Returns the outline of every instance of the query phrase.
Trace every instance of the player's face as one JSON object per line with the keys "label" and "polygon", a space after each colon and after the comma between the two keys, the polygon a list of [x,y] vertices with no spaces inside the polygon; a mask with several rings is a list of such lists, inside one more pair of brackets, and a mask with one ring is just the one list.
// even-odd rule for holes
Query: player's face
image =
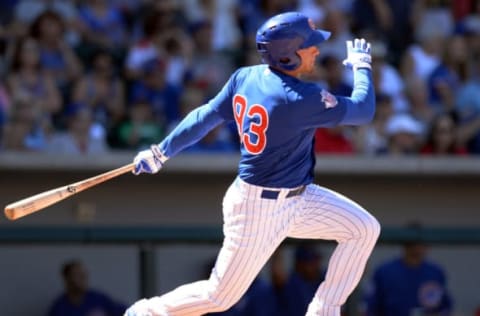
{"label": "player's face", "polygon": [[316,57],[317,57],[319,53],[319,49],[315,46],[311,46],[304,49],[299,50],[296,52],[300,55],[302,62],[300,66],[299,73],[304,74],[309,74],[313,73],[315,69],[315,65]]}

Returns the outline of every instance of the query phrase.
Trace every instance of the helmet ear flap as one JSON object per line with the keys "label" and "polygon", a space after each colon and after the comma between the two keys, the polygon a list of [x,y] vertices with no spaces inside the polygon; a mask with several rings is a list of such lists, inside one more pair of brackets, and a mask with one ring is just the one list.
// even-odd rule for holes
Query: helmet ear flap
{"label": "helmet ear flap", "polygon": [[301,63],[301,58],[296,51],[294,54],[287,57],[281,57],[273,56],[267,51],[264,52],[261,52],[261,54],[262,62],[267,64],[275,68],[281,68],[279,69],[290,71],[296,69]]}
{"label": "helmet ear flap", "polygon": [[296,52],[294,54],[288,57],[280,58],[279,59],[279,65],[282,69],[287,70],[293,70],[297,68],[301,63],[301,59],[300,55]]}
{"label": "helmet ear flap", "polygon": [[268,64],[273,67],[289,71],[296,69],[301,63],[301,58],[298,54],[297,51],[300,44],[300,38],[295,38],[293,39],[283,39],[275,40],[269,43],[257,43],[257,48],[258,52],[260,52],[263,62]]}

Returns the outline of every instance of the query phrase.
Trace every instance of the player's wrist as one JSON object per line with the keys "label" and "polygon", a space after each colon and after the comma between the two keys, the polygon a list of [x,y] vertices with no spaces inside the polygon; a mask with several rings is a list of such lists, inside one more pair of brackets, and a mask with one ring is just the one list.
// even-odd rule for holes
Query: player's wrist
{"label": "player's wrist", "polygon": [[161,150],[159,146],[155,144],[153,144],[150,146],[150,150],[151,150],[154,157],[160,161],[162,165],[170,158],[164,154]]}
{"label": "player's wrist", "polygon": [[358,63],[353,65],[353,70],[355,71],[359,69],[367,69],[371,70],[372,68],[370,63]]}

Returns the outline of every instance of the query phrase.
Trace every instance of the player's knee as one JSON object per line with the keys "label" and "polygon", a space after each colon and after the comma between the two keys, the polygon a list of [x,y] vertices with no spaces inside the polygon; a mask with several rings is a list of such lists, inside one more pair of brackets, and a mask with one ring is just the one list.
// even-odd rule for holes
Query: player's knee
{"label": "player's knee", "polygon": [[208,292],[209,312],[221,312],[225,311],[229,309],[241,298],[236,295],[232,295],[232,293],[229,295],[225,295],[225,293],[221,291],[219,286],[211,285],[211,286]]}
{"label": "player's knee", "polygon": [[380,235],[381,227],[377,219],[370,214],[365,212],[355,218],[351,218],[349,224],[350,222],[350,234],[348,239],[362,240],[363,243],[375,243]]}

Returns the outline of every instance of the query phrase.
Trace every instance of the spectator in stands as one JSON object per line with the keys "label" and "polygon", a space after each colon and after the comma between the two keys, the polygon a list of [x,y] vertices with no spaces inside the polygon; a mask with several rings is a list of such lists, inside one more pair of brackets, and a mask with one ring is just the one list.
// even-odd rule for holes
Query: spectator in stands
{"label": "spectator in stands", "polygon": [[409,113],[414,118],[420,122],[425,126],[430,125],[432,120],[435,115],[435,108],[429,102],[429,96],[427,84],[425,81],[417,77],[412,77],[405,81],[405,95],[408,103]]}
{"label": "spectator in stands", "polygon": [[28,35],[30,25],[42,14],[46,11],[52,11],[58,14],[66,24],[66,39],[69,44],[74,45],[78,42],[78,35],[76,27],[78,14],[75,0],[19,0],[15,8],[13,22],[10,28],[15,37],[20,38]]}
{"label": "spectator in stands", "polygon": [[[459,118],[458,143],[472,153],[480,153],[480,115],[478,77],[477,60],[480,56],[480,6],[473,1],[467,10],[456,2],[451,4],[455,11],[450,12],[446,2],[416,0],[412,1],[379,0],[369,1],[348,0],[338,1],[312,0],[248,0],[208,1],[193,0],[180,2],[172,0],[138,2],[126,1],[90,0],[81,2],[73,0],[13,0],[2,4],[0,27],[0,58],[0,68],[8,69],[5,81],[12,98],[30,96],[44,117],[33,126],[42,126],[46,140],[52,124],[55,129],[65,129],[67,124],[63,118],[63,104],[84,103],[94,108],[94,120],[103,124],[111,146],[127,146],[111,128],[125,122],[122,134],[127,130],[125,120],[129,115],[124,102],[151,105],[155,121],[162,130],[172,129],[181,115],[178,106],[181,89],[192,86],[205,90],[207,99],[211,92],[220,89],[235,64],[249,65],[258,63],[253,34],[266,17],[288,10],[311,10],[316,21],[332,31],[332,36],[322,49],[324,58],[320,61],[329,71],[316,73],[329,92],[338,95],[348,94],[350,82],[339,74],[346,70],[338,65],[345,55],[344,39],[354,32],[369,38],[372,44],[373,69],[378,92],[389,95],[395,113],[409,113],[425,127],[429,127],[437,112],[456,110]],[[367,133],[379,143],[364,143],[367,129],[324,130],[319,132],[333,147],[324,142],[322,152],[368,152],[383,142],[383,137],[376,127],[384,124],[380,118],[378,123],[373,123]],[[227,125],[205,138],[205,149],[217,151],[230,150],[237,140]],[[17,112],[14,124],[9,124],[10,116],[7,110],[0,110],[0,129],[12,131],[19,121]],[[30,142],[26,148],[40,150],[42,142]],[[97,47],[102,47],[106,53],[97,64]],[[23,54],[11,43],[16,43],[20,47],[27,43]],[[452,17],[456,17],[457,27],[453,33]],[[91,71],[92,59],[100,71]],[[155,57],[163,66],[153,67]],[[19,135],[16,139],[23,140],[29,133]],[[133,111],[143,112],[141,106]],[[379,151],[387,152],[388,145]]]}
{"label": "spectator in stands", "polygon": [[337,57],[333,55],[324,55],[319,61],[320,66],[323,68],[322,74],[325,76],[325,87],[331,94],[335,95],[346,96],[350,96],[352,91],[352,87],[344,78],[343,71],[345,67],[342,65],[342,61]]}
{"label": "spectator in stands", "polygon": [[207,1],[189,0],[191,1],[183,1],[183,10],[190,25],[200,21],[209,20],[212,22],[212,46],[213,50],[218,51],[233,52],[240,48],[241,40],[241,34],[238,23],[236,23],[236,16],[239,5],[239,0]]}
{"label": "spectator in stands", "polygon": [[67,131],[56,132],[51,138],[48,145],[48,150],[52,152],[73,155],[79,155],[100,154],[105,153],[108,149],[105,137],[105,132],[103,128],[97,124],[94,123],[91,110],[87,106],[73,103],[66,110],[67,127]]}
{"label": "spectator in stands", "polygon": [[473,62],[472,74],[468,80],[463,84],[457,92],[456,99],[456,111],[459,117],[459,140],[460,144],[465,145],[469,153],[478,154],[480,153],[480,63],[478,60]]}
{"label": "spectator in stands", "polygon": [[457,31],[463,32],[467,40],[468,50],[472,57],[476,60],[480,54],[480,3],[476,0],[470,2],[470,6],[467,6],[469,11],[465,12],[463,16],[459,20],[457,24]]}
{"label": "spectator in stands", "polygon": [[337,126],[330,128],[318,128],[315,133],[315,141],[314,150],[316,154],[355,154],[355,145],[351,138],[352,129],[348,127],[342,126]]}
{"label": "spectator in stands", "polygon": [[33,21],[31,28],[31,36],[37,40],[39,45],[40,61],[41,66],[55,81],[58,88],[63,92],[64,100],[69,94],[70,85],[74,80],[78,79],[82,71],[82,67],[79,59],[71,46],[66,43],[64,34],[66,26],[60,15],[53,11],[45,11]]}
{"label": "spectator in stands", "polygon": [[380,264],[375,270],[371,282],[370,288],[366,294],[366,316],[395,316],[418,315],[443,315],[447,316],[452,314],[453,303],[448,290],[446,275],[443,267],[427,258],[428,247],[418,234],[422,233],[417,225],[411,225],[410,229],[415,230],[417,236],[404,244],[402,256],[392,259]]}
{"label": "spectator in stands", "polygon": [[122,81],[115,71],[114,63],[112,58],[108,51],[102,50],[98,50],[92,58],[90,68],[75,85],[71,102],[77,104],[86,106],[93,114],[94,121],[100,124],[108,131],[112,126],[120,121],[125,113],[125,95],[124,86]]}
{"label": "spectator in stands", "polygon": [[166,75],[166,81],[172,85],[181,88],[191,73],[192,69],[193,44],[191,38],[183,30],[176,28],[178,29],[173,29],[165,39],[164,45],[166,62],[167,62]]}
{"label": "spectator in stands", "polygon": [[435,113],[446,112],[454,109],[455,105],[455,92],[459,87],[461,83],[468,79],[469,60],[466,41],[464,37],[458,34],[451,36],[448,40],[448,45],[444,45],[444,51],[441,62],[432,72],[428,78],[427,81],[429,92],[429,103],[434,109]]}
{"label": "spectator in stands", "polygon": [[13,100],[11,108],[8,114],[8,119],[5,123],[1,142],[5,150],[12,151],[41,151],[46,149],[51,128],[50,120],[44,114],[41,109],[30,97],[17,94]]}
{"label": "spectator in stands", "polygon": [[13,22],[14,20],[13,13],[16,7],[17,1],[13,0],[14,1],[4,1],[0,2],[0,77],[4,78],[7,71],[8,59],[12,44],[17,40],[16,35],[12,29]]}
{"label": "spectator in stands", "polygon": [[127,27],[122,14],[118,8],[114,4],[107,0],[89,0],[81,2],[79,9],[79,29],[81,37],[81,46],[79,47],[82,57],[87,61],[93,52],[99,49],[107,50],[114,58],[115,62],[121,60],[124,56],[128,41],[129,35],[127,31]]}
{"label": "spectator in stands", "polygon": [[413,41],[415,15],[418,5],[421,0],[408,1],[388,0],[376,0],[372,1],[354,0],[351,11],[356,13],[352,15],[352,28],[353,32],[361,32],[367,30],[372,30],[376,33],[382,34],[382,39],[386,41],[389,53],[389,62],[397,67],[405,50]]}
{"label": "spectator in stands", "polygon": [[78,260],[71,260],[63,264],[61,273],[64,284],[64,292],[59,296],[55,300],[49,309],[48,316],[91,316],[95,315],[102,316],[122,316],[126,308],[124,304],[115,301],[107,295],[96,290],[89,288],[87,271],[83,263]]}
{"label": "spectator in stands", "polygon": [[315,25],[323,25],[327,9],[333,5],[333,1],[315,0],[298,0],[297,10],[305,15],[310,17],[313,21]]}
{"label": "spectator in stands", "polygon": [[418,35],[416,41],[409,46],[403,55],[401,60],[400,71],[405,80],[417,77],[426,82],[436,68],[440,65],[442,58],[447,37],[442,32],[435,29],[428,29]]}
{"label": "spectator in stands", "polygon": [[116,132],[119,142],[118,146],[122,148],[141,150],[149,147],[153,143],[163,138],[165,131],[165,126],[160,125],[154,119],[152,109],[149,103],[141,100],[135,103],[134,103],[129,106],[129,114],[127,120],[121,123],[118,127]]}
{"label": "spectator in stands", "polygon": [[233,69],[233,61],[231,57],[220,52],[213,51],[212,34],[212,26],[210,21],[204,20],[205,21],[200,21],[191,26],[191,32],[194,43],[194,48],[191,67],[191,74],[188,83],[205,90],[208,95],[214,95],[215,92],[222,88],[224,84],[228,79],[228,75]]}
{"label": "spectator in stands", "polygon": [[423,140],[423,136],[424,128],[422,124],[416,120],[411,115],[404,113],[406,114],[396,114],[390,117],[385,127],[385,132],[387,136],[387,147],[382,149],[378,152],[379,154],[398,155],[413,155],[418,153]]}
{"label": "spectator in stands", "polygon": [[143,66],[143,73],[141,78],[133,83],[130,89],[130,103],[145,102],[149,103],[152,108],[155,120],[159,124],[163,126],[168,130],[178,123],[180,117],[179,100],[181,93],[181,89],[166,82],[166,62],[162,59],[156,58],[146,62]]}
{"label": "spectator in stands", "polygon": [[438,114],[433,120],[430,126],[430,129],[427,135],[425,143],[421,149],[421,154],[436,155],[465,155],[468,153],[465,147],[461,146],[458,142],[458,134],[457,119],[455,113],[451,112]]}
{"label": "spectator in stands", "polygon": [[49,119],[60,110],[62,105],[61,100],[60,93],[51,76],[44,73],[39,59],[40,52],[38,42],[32,38],[26,38],[19,41],[15,50],[10,71],[7,77],[8,88],[13,98],[29,99],[27,101],[37,108],[39,112]]}
{"label": "spectator in stands", "polygon": [[[341,10],[332,5],[327,7],[326,14],[321,28],[327,29],[332,33],[328,41],[323,44],[321,50],[323,56],[328,55],[333,56],[337,59],[343,61],[346,57],[345,42],[353,37],[350,30],[348,22],[349,21],[345,13]],[[352,74],[349,74],[344,77],[350,78]]]}
{"label": "spectator in stands", "polygon": [[372,41],[372,69],[376,92],[381,94],[388,95],[392,104],[395,113],[405,112],[409,110],[409,105],[406,99],[405,92],[405,84],[403,79],[398,71],[388,60],[388,53],[387,46],[385,42],[379,39]]}
{"label": "spectator in stands", "polygon": [[4,85],[2,81],[0,81],[0,150],[1,150],[3,146],[2,145],[4,126],[6,124],[9,111],[11,110],[11,101],[10,96],[5,85]]}
{"label": "spectator in stands", "polygon": [[378,94],[376,97],[376,109],[374,119],[370,124],[360,128],[355,136],[355,141],[358,152],[369,155],[375,155],[383,149],[387,147],[388,139],[386,132],[386,125],[394,113],[392,102],[391,98],[387,95],[383,94]]}
{"label": "spectator in stands", "polygon": [[453,3],[449,1],[425,0],[415,2],[416,7],[413,20],[414,22],[414,33],[417,39],[427,34],[427,36],[433,32],[443,37],[447,37],[451,35],[454,30]]}
{"label": "spectator in stands", "polygon": [[155,10],[151,12],[147,12],[145,17],[142,20],[142,28],[139,41],[138,39],[135,43],[128,48],[128,52],[125,61],[125,74],[127,79],[132,80],[136,80],[140,78],[142,74],[144,64],[150,60],[161,57],[163,50],[163,45],[162,34],[165,30],[164,21],[165,16],[163,12],[159,12]]}
{"label": "spectator in stands", "polygon": [[[313,244],[303,242],[296,247],[294,253],[294,267],[284,279],[284,283],[274,281],[274,284],[277,286],[279,315],[288,316],[303,316],[306,312],[312,296],[314,296],[317,289],[320,284],[324,279],[325,275],[325,271],[322,267],[322,257],[320,253]],[[278,278],[278,273],[276,277]]]}
{"label": "spectator in stands", "polygon": [[[238,150],[237,142],[233,141],[233,137],[238,138],[238,134],[234,122],[232,129],[230,125],[222,124],[208,133],[204,138],[197,143],[186,149],[186,152],[195,153],[223,153],[232,152]],[[193,109],[200,104],[204,104],[207,100],[205,92],[199,88],[193,87],[187,87],[182,95],[180,99],[180,109],[182,117],[186,116]]]}
{"label": "spectator in stands", "polygon": [[238,9],[239,13],[240,27],[243,34],[244,42],[244,47],[250,47],[252,38],[254,39],[256,32],[260,26],[267,18],[282,12],[290,11],[295,8],[295,1],[289,0],[247,0],[242,2]]}
{"label": "spectator in stands", "polygon": [[[174,0],[164,0],[151,3],[144,9],[147,11],[144,16],[136,21],[137,28],[141,28],[138,40],[135,39],[134,44],[128,47],[128,51],[124,66],[125,70],[126,78],[132,81],[141,79],[144,65],[153,59],[157,58],[165,61],[166,67],[166,80],[169,84],[180,87],[182,86],[189,69],[192,52],[192,40],[186,31],[186,23],[184,15],[180,8],[181,3]],[[187,6],[187,1],[182,3]]]}

